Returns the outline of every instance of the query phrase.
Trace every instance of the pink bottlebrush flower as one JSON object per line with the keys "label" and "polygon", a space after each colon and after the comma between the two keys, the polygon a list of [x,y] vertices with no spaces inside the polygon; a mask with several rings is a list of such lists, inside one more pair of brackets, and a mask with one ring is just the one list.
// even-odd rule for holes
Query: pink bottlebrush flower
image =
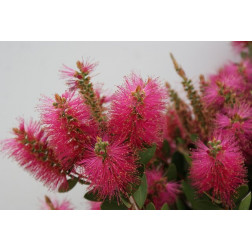
{"label": "pink bottlebrush flower", "polygon": [[226,71],[220,71],[220,73],[219,74],[210,76],[210,81],[209,85],[206,86],[204,92],[203,100],[207,106],[212,106],[216,108],[219,108],[223,106],[225,102],[230,102],[231,98],[232,98],[232,94],[241,94],[241,93],[246,91],[246,85],[244,85],[244,81],[241,75],[236,74],[238,73],[229,74],[228,75]]}
{"label": "pink bottlebrush flower", "polygon": [[61,78],[66,79],[67,79],[67,83],[70,87],[70,90],[76,90],[77,87],[79,83],[79,80],[87,78],[87,77],[94,69],[97,65],[97,63],[90,63],[87,61],[81,60],[83,61],[77,61],[76,65],[79,70],[80,71],[77,71],[65,65],[62,66],[64,67],[60,70],[61,76]]}
{"label": "pink bottlebrush flower", "polygon": [[64,165],[69,167],[82,158],[84,147],[87,141],[89,141],[90,137],[96,135],[98,128],[95,122],[91,118],[91,114],[88,108],[80,97],[72,92],[66,91],[62,96],[56,95],[54,100],[45,96],[42,100],[42,104],[40,105],[42,126],[43,125],[49,137],[50,145],[53,147],[58,157]]}
{"label": "pink bottlebrush flower", "polygon": [[149,145],[160,142],[162,136],[161,136],[163,117],[163,111],[165,107],[164,101],[165,95],[165,91],[160,86],[156,79],[150,79],[146,82],[133,73],[130,78],[125,78],[125,85],[121,86],[113,98],[110,125],[114,134],[121,135],[128,139],[132,146],[141,148],[144,145]]}
{"label": "pink bottlebrush flower", "polygon": [[236,80],[236,85],[235,89],[237,90],[239,89],[243,92],[248,91],[251,89],[252,73],[252,65],[251,61],[247,59],[248,60],[244,60],[238,64],[231,62],[223,67],[220,72],[223,75],[232,76],[236,76],[237,82]]}
{"label": "pink bottlebrush flower", "polygon": [[78,69],[82,72],[80,73],[83,73],[87,75],[91,73],[95,68],[97,65],[97,63],[91,63],[87,61],[81,60],[83,61],[77,61],[76,66],[77,64]]}
{"label": "pink bottlebrush flower", "polygon": [[114,196],[118,198],[120,193],[127,195],[127,186],[134,183],[138,182],[136,170],[135,159],[128,145],[123,143],[124,141],[118,138],[115,140],[110,140],[108,137],[100,138],[98,136],[95,142],[95,138],[92,143],[86,146],[86,150],[84,154],[83,159],[80,163],[84,170],[83,172],[90,182],[90,189],[97,193],[102,200],[107,197],[110,199]]}
{"label": "pink bottlebrush flower", "polygon": [[197,189],[199,193],[207,192],[211,192],[213,197],[221,200],[225,206],[233,207],[233,202],[232,197],[235,197],[236,190],[239,186],[245,183],[246,171],[244,164],[244,160],[239,148],[236,143],[234,138],[221,135],[221,134],[218,135],[215,133],[211,141],[210,140],[207,147],[203,142],[199,141],[196,143],[197,149],[192,152],[192,165],[190,171],[190,176],[192,180],[192,185]]}
{"label": "pink bottlebrush flower", "polygon": [[146,173],[148,188],[148,199],[155,205],[156,209],[161,209],[161,208],[166,202],[169,206],[175,203],[178,195],[180,192],[180,185],[176,182],[170,181],[172,182],[167,182],[165,177],[162,176],[162,171],[152,170],[147,170]]}
{"label": "pink bottlebrush flower", "polygon": [[54,189],[59,185],[66,182],[66,176],[64,172],[66,169],[60,162],[56,156],[53,149],[48,146],[48,137],[45,133],[40,127],[39,123],[31,121],[27,124],[25,124],[23,119],[20,119],[20,123],[18,128],[14,128],[13,130],[15,137],[10,139],[5,140],[3,143],[3,150],[8,152],[10,157],[14,158],[17,162],[33,175],[36,179],[41,181],[47,186],[52,189]]}
{"label": "pink bottlebrush flower", "polygon": [[235,136],[238,142],[241,149],[242,149],[245,156],[249,156],[251,154],[252,148],[251,144],[252,136],[252,109],[250,105],[244,103],[240,105],[235,105],[234,108],[229,108],[227,109],[225,114],[221,113],[218,113],[216,119],[216,124],[217,128],[221,130],[224,134],[231,135]]}
{"label": "pink bottlebrush flower", "polygon": [[49,197],[45,196],[45,201],[42,202],[42,204],[41,209],[44,210],[74,210],[74,209],[69,201],[65,199],[62,201],[61,202],[55,199],[51,200]]}
{"label": "pink bottlebrush flower", "polygon": [[95,202],[91,201],[90,203],[91,207],[91,210],[101,210],[101,202]]}

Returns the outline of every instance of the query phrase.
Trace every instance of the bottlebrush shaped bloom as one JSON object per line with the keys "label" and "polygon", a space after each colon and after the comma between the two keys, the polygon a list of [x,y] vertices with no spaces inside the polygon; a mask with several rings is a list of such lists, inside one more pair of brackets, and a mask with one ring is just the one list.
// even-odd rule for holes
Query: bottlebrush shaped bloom
{"label": "bottlebrush shaped bloom", "polygon": [[137,147],[141,147],[144,145],[150,145],[154,143],[158,143],[162,138],[161,134],[163,119],[163,111],[165,107],[164,101],[165,95],[165,91],[160,86],[156,79],[150,79],[146,82],[133,73],[130,78],[125,78],[125,85],[121,86],[113,97],[110,124],[113,133],[123,136],[128,139],[132,146]]}
{"label": "bottlebrush shaped bloom", "polygon": [[114,196],[118,198],[120,193],[127,195],[127,187],[129,184],[138,183],[135,161],[135,159],[128,145],[123,143],[119,138],[113,141],[106,137],[102,139],[98,137],[92,143],[86,146],[86,150],[84,154],[83,159],[80,163],[83,168],[83,172],[88,179],[91,183],[89,189],[93,190],[101,199],[105,199],[107,196],[110,200]]}
{"label": "bottlebrush shaped bloom", "polygon": [[230,108],[226,109],[226,113],[225,114],[221,113],[218,113],[216,119],[216,125],[218,129],[222,130],[223,133],[235,136],[238,142],[240,147],[244,152],[244,154],[248,154],[245,156],[252,154],[251,152],[252,128],[252,109],[250,105],[244,103],[239,105],[235,105],[234,108]]}
{"label": "bottlebrush shaped bloom", "polygon": [[13,158],[22,166],[33,175],[36,179],[41,181],[47,186],[52,189],[55,189],[59,184],[66,183],[66,175],[64,174],[65,168],[59,161],[56,156],[53,150],[48,145],[48,138],[44,131],[40,128],[40,124],[36,122],[31,121],[27,124],[25,124],[23,119],[20,119],[20,123],[18,128],[14,128],[13,130],[15,137],[10,139],[5,140],[3,143],[3,150],[8,152],[9,156]]}
{"label": "bottlebrush shaped bloom", "polygon": [[77,64],[76,62],[79,71],[77,71],[65,65],[63,65],[63,67],[60,71],[62,80],[63,79],[67,79],[67,83],[69,86],[71,90],[76,90],[78,85],[79,85],[78,80],[80,80],[84,78],[90,74],[95,68],[97,65],[97,63],[90,63],[87,61],[77,61]]}
{"label": "bottlebrush shaped bloom", "polygon": [[42,204],[41,209],[44,210],[74,210],[74,209],[69,201],[65,199],[61,201],[61,202],[55,199],[51,200],[49,197],[45,196],[45,201],[42,202]]}
{"label": "bottlebrush shaped bloom", "polygon": [[225,65],[221,70],[221,73],[227,75],[233,76],[237,76],[237,79],[241,78],[239,79],[241,80],[237,82],[238,84],[237,89],[239,89],[240,88],[242,92],[246,91],[250,91],[251,87],[252,75],[252,64],[250,60],[246,59],[237,64],[232,62],[229,62],[231,63]]}
{"label": "bottlebrush shaped bloom", "polygon": [[91,118],[91,114],[81,98],[77,95],[72,92],[66,91],[62,96],[56,95],[54,100],[45,96],[42,100],[42,104],[40,105],[42,126],[43,125],[49,137],[50,145],[54,148],[57,155],[63,164],[68,167],[72,165],[76,162],[80,160],[83,154],[85,142],[89,141],[90,137],[96,135],[98,128],[95,122]]}
{"label": "bottlebrush shaped bloom", "polygon": [[229,74],[225,73],[227,72],[220,72],[219,74],[210,76],[210,81],[209,85],[206,86],[204,92],[203,100],[207,106],[212,106],[218,109],[222,107],[225,103],[234,103],[233,99],[236,94],[241,94],[241,93],[246,91],[246,85],[244,85],[244,81],[241,75],[238,75],[237,73]]}
{"label": "bottlebrush shaped bloom", "polygon": [[199,193],[208,192],[212,193],[213,197],[221,200],[225,206],[233,207],[233,197],[235,196],[236,190],[239,186],[245,183],[246,171],[243,163],[244,163],[243,157],[236,143],[234,138],[215,134],[212,140],[208,142],[208,147],[203,142],[199,141],[196,143],[197,149],[192,152],[192,165],[190,171],[190,176],[192,181],[192,185],[197,189]]}
{"label": "bottlebrush shaped bloom", "polygon": [[148,186],[148,199],[155,205],[156,209],[161,209],[164,204],[166,203],[169,205],[171,205],[175,203],[178,195],[180,192],[180,185],[176,182],[170,181],[172,182],[167,182],[166,178],[162,176],[162,171],[152,170],[147,170],[146,173],[147,182]]}

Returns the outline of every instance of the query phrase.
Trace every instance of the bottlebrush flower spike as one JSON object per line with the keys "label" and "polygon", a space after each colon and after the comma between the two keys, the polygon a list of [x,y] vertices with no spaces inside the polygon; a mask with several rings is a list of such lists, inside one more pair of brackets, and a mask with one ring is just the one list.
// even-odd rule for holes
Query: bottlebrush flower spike
{"label": "bottlebrush flower spike", "polygon": [[45,196],[45,201],[42,202],[42,204],[41,209],[44,210],[74,210],[74,209],[71,205],[71,204],[68,200],[64,200],[61,202],[57,200],[56,199],[52,200],[47,196]]}
{"label": "bottlebrush flower spike", "polygon": [[164,101],[165,97],[165,90],[160,87],[159,82],[155,79],[149,79],[146,83],[138,76],[134,74],[129,78],[125,78],[125,85],[120,87],[113,97],[111,113],[110,127],[111,127],[114,134],[120,135],[128,139],[132,146],[141,148],[145,145],[150,145],[154,143],[158,143],[162,139],[161,133],[163,118],[163,111],[165,107]]}
{"label": "bottlebrush flower spike", "polygon": [[52,189],[55,189],[58,185],[66,182],[66,177],[65,173],[66,169],[59,161],[56,156],[53,150],[48,145],[48,138],[44,131],[40,128],[40,124],[36,122],[30,121],[27,125],[22,118],[18,128],[14,128],[13,130],[15,137],[10,139],[8,139],[3,142],[3,150],[8,152],[10,157],[14,158],[17,162],[33,175],[36,179],[41,181],[47,186]]}
{"label": "bottlebrush flower spike", "polygon": [[197,149],[192,151],[192,165],[190,171],[190,176],[192,180],[192,185],[197,189],[199,193],[208,192],[212,192],[213,197],[221,200],[224,206],[233,207],[233,202],[232,197],[235,197],[236,190],[239,186],[245,183],[246,171],[243,157],[236,143],[234,138],[215,134],[211,141],[209,141],[207,147],[203,142],[199,141],[197,143]]}
{"label": "bottlebrush flower spike", "polygon": [[83,99],[85,103],[89,108],[92,115],[97,122],[99,122],[101,128],[103,129],[106,127],[105,122],[105,116],[103,115],[103,111],[102,104],[93,87],[90,76],[89,77],[90,72],[94,69],[97,64],[91,64],[87,62],[82,61],[77,61],[76,65],[79,70],[80,71],[76,71],[68,67],[64,66],[65,69],[61,70],[62,76],[64,78],[68,78],[67,83],[70,87],[70,90],[78,90]]}
{"label": "bottlebrush flower spike", "polygon": [[237,80],[235,84],[234,90],[238,90],[238,94],[239,92],[240,91],[245,92],[250,91],[251,87],[252,75],[252,65],[250,61],[251,60],[246,59],[248,60],[244,60],[238,64],[232,62],[224,66],[220,71],[220,72],[222,75],[231,76],[236,76],[236,80]]}
{"label": "bottlebrush flower spike", "polygon": [[180,185],[176,182],[170,181],[172,182],[167,182],[165,177],[162,176],[162,171],[152,170],[147,170],[146,173],[147,182],[148,186],[148,197],[149,201],[153,202],[156,208],[157,209],[161,209],[161,208],[166,202],[169,206],[175,203],[178,195],[180,192]]}
{"label": "bottlebrush flower spike", "polygon": [[240,147],[243,151],[246,156],[248,156],[251,154],[252,144],[251,146],[252,134],[252,109],[250,105],[245,103],[239,105],[235,104],[234,108],[229,108],[227,109],[225,114],[221,113],[218,113],[216,119],[216,125],[218,129],[222,130],[223,133],[228,135],[232,135],[236,137],[237,142],[238,142]]}
{"label": "bottlebrush flower spike", "polygon": [[43,125],[49,137],[50,146],[54,147],[56,153],[58,157],[65,166],[69,167],[81,159],[84,151],[84,146],[91,136],[97,135],[98,128],[97,124],[91,118],[91,114],[87,106],[85,105],[80,97],[72,92],[66,91],[62,96],[56,95],[54,100],[45,96],[42,100],[42,104],[40,105],[42,126]]}
{"label": "bottlebrush flower spike", "polygon": [[135,158],[132,154],[131,150],[127,144],[123,144],[123,141],[118,138],[116,140],[112,141],[107,137],[102,138],[98,137],[92,143],[86,146],[86,150],[84,154],[83,159],[80,163],[84,170],[83,172],[90,182],[90,189],[97,193],[101,199],[105,199],[107,196],[110,200],[114,196],[119,198],[120,193],[127,195],[127,186],[130,184],[136,183],[138,182],[135,162]]}
{"label": "bottlebrush flower spike", "polygon": [[221,108],[224,104],[229,104],[233,105],[235,103],[237,94],[241,94],[242,92],[246,91],[246,86],[244,85],[244,81],[242,77],[236,73],[234,74],[228,74],[225,72],[220,72],[219,74],[210,76],[210,81],[209,85],[205,87],[204,93],[203,100],[207,106],[207,107],[211,106],[215,108]]}

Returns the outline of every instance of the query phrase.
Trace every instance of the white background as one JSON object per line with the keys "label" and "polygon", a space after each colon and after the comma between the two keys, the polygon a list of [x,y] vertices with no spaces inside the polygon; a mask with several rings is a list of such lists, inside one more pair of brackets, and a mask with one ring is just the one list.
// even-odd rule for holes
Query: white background
{"label": "white background", "polygon": [[[173,87],[183,95],[179,77],[175,74],[169,55],[171,51],[187,73],[197,86],[199,74],[207,75],[214,72],[227,61],[239,59],[229,42],[0,42],[0,119],[0,140],[11,137],[11,129],[17,125],[16,117],[22,116],[27,119],[32,117],[38,120],[39,114],[35,108],[39,103],[39,99],[42,93],[48,96],[63,92],[66,88],[64,81],[59,78],[59,70],[63,63],[71,67],[75,67],[75,62],[83,57],[100,62],[94,73],[94,82],[103,83],[107,93],[112,93],[118,85],[123,84],[123,77],[134,71],[146,79],[148,76],[159,77],[161,82],[169,81]],[[41,200],[45,194],[59,199],[68,198],[77,209],[85,209],[89,208],[88,202],[83,197],[86,188],[78,184],[70,193],[62,194],[50,192],[37,181],[14,161],[7,159],[1,152],[0,157],[0,169],[1,173],[0,180],[0,209],[39,209]]]}

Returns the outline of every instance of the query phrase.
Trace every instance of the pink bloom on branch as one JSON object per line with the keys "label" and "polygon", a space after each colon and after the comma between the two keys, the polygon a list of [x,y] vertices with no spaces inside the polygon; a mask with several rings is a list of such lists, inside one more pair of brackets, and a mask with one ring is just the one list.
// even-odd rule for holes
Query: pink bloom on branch
{"label": "pink bloom on branch", "polygon": [[175,203],[179,193],[180,193],[180,185],[176,182],[170,181],[172,182],[167,182],[166,178],[162,176],[162,171],[152,170],[147,170],[146,173],[148,188],[148,199],[152,202],[153,202],[156,208],[157,209],[161,209],[161,208],[166,202],[169,206]]}
{"label": "pink bloom on branch", "polygon": [[77,63],[76,64],[79,71],[73,69],[65,65],[62,66],[64,67],[60,70],[61,76],[61,78],[66,79],[67,79],[67,83],[70,87],[71,90],[75,90],[78,85],[78,80],[84,79],[85,78],[94,70],[97,65],[97,63],[90,63],[87,61],[81,60],[83,61],[77,61]]}
{"label": "pink bloom on branch", "polygon": [[160,142],[162,139],[161,135],[163,119],[163,111],[165,107],[164,99],[166,94],[164,89],[161,88],[159,82],[155,79],[150,79],[146,82],[133,73],[130,78],[125,78],[125,84],[119,87],[119,89],[115,94],[112,103],[111,118],[110,125],[114,134],[121,135],[128,139],[132,146],[141,148],[144,145],[149,145]]}
{"label": "pink bloom on branch", "polygon": [[132,153],[128,145],[123,143],[119,138],[113,141],[106,137],[102,138],[97,137],[92,143],[86,146],[86,150],[84,154],[83,159],[80,164],[83,168],[83,172],[88,179],[91,183],[89,188],[99,195],[100,199],[105,199],[107,196],[110,200],[114,196],[118,198],[121,193],[127,196],[127,186],[134,183],[138,182],[135,162],[135,158]]}
{"label": "pink bloom on branch", "polygon": [[232,94],[241,94],[241,93],[246,91],[247,88],[241,75],[233,71],[231,74],[229,69],[228,73],[226,68],[225,71],[220,71],[219,74],[210,76],[210,81],[209,85],[205,87],[204,96],[203,95],[203,100],[207,106],[212,106],[216,108],[219,108],[223,106],[225,102],[229,102]]}
{"label": "pink bloom on branch", "polygon": [[40,124],[36,122],[30,121],[27,125],[22,118],[20,121],[19,127],[13,129],[14,134],[14,138],[8,139],[3,142],[3,150],[8,151],[10,157],[14,158],[15,160],[29,172],[38,180],[42,181],[45,185],[52,189],[54,189],[59,185],[66,182],[66,176],[63,171],[67,170],[60,162],[56,156],[53,149],[48,146],[48,138],[44,131],[40,128]]}
{"label": "pink bloom on branch", "polygon": [[220,71],[221,74],[223,75],[232,76],[236,76],[238,81],[237,81],[235,90],[241,89],[242,92],[246,91],[250,91],[251,86],[250,82],[252,81],[252,64],[250,60],[247,59],[242,61],[238,64],[231,62],[223,67]]}
{"label": "pink bloom on branch", "polygon": [[192,165],[190,171],[190,176],[192,180],[192,185],[197,189],[199,193],[207,192],[211,192],[213,197],[221,200],[225,206],[233,207],[233,198],[236,193],[236,189],[241,185],[245,183],[246,171],[244,164],[244,160],[239,148],[236,143],[234,138],[215,134],[211,141],[210,140],[207,147],[203,142],[199,141],[196,143],[197,149],[192,151]]}
{"label": "pink bloom on branch", "polygon": [[98,128],[95,122],[91,118],[91,114],[87,106],[85,105],[80,97],[72,92],[66,91],[62,96],[56,95],[54,100],[45,96],[42,100],[42,104],[39,107],[41,111],[41,120],[44,127],[49,137],[50,144],[54,149],[57,155],[61,161],[65,166],[70,166],[74,163],[80,160],[83,154],[84,146],[88,140],[89,141],[90,137],[96,135]]}
{"label": "pink bloom on branch", "polygon": [[45,200],[42,202],[41,209],[44,210],[74,210],[74,209],[69,201],[65,199],[61,201],[55,199],[51,200],[49,197],[45,196]]}
{"label": "pink bloom on branch", "polygon": [[243,151],[246,156],[250,156],[252,147],[251,145],[252,135],[252,110],[251,105],[243,103],[245,104],[236,105],[232,108],[227,109],[225,114],[221,113],[217,114],[216,121],[216,125],[218,129],[222,130],[223,133],[227,135],[231,135],[235,136],[238,142],[240,147]]}

